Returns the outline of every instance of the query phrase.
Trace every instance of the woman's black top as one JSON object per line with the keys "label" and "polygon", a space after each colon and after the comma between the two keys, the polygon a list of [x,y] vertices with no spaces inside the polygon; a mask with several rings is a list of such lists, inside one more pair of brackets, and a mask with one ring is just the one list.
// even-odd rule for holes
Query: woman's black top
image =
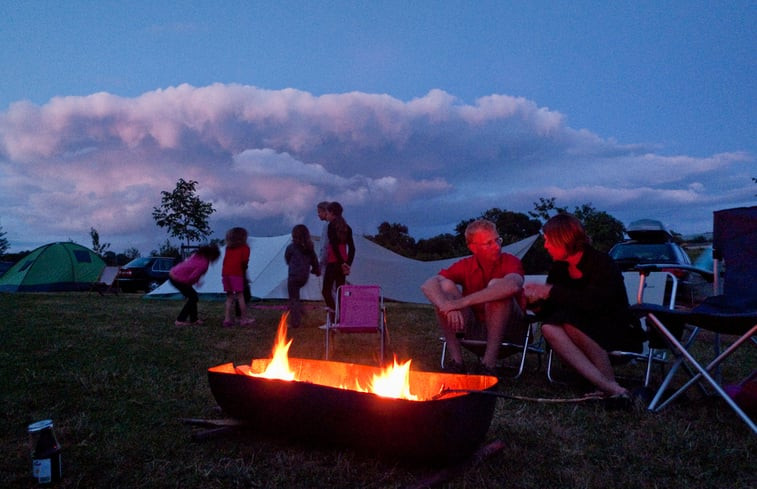
{"label": "woman's black top", "polygon": [[563,261],[554,261],[546,281],[553,286],[539,314],[547,324],[569,324],[577,328],[589,336],[607,351],[619,350],[637,352],[641,352],[644,334],[637,320],[630,311],[623,277],[616,263],[607,254],[587,246],[577,267],[582,273],[582,277],[578,279],[571,278],[568,271],[568,263]]}

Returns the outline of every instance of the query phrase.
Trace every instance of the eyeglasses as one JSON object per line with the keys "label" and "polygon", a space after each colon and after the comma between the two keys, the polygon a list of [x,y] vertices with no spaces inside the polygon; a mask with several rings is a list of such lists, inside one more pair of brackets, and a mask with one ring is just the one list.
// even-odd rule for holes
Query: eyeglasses
{"label": "eyeglasses", "polygon": [[475,242],[468,243],[471,245],[485,247],[490,247],[496,245],[500,247],[503,241],[501,237],[496,237],[498,238],[488,240],[488,241],[481,243],[473,243]]}

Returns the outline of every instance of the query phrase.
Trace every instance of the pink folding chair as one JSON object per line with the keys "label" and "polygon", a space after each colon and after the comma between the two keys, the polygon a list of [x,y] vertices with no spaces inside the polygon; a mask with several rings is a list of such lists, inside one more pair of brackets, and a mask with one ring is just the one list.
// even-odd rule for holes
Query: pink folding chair
{"label": "pink folding chair", "polygon": [[336,308],[333,322],[329,313],[325,327],[326,335],[326,360],[330,355],[332,335],[338,333],[378,333],[380,340],[380,361],[383,366],[385,358],[385,351],[388,334],[382,293],[380,287],[375,285],[343,285],[338,288],[337,293]]}

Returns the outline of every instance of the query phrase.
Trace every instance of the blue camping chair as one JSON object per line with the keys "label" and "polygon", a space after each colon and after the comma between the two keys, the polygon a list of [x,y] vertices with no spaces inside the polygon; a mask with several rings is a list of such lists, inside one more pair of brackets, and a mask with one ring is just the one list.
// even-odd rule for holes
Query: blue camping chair
{"label": "blue camping chair", "polygon": [[[648,407],[652,411],[659,411],[695,384],[713,389],[749,427],[757,435],[756,424],[733,399],[723,389],[717,370],[723,361],[740,348],[754,347],[757,333],[757,251],[757,206],[722,210],[714,212],[713,241],[714,272],[700,271],[705,277],[712,278],[714,295],[690,310],[672,310],[659,305],[643,303],[631,306],[641,315],[646,316],[648,325],[664,339],[677,358]],[[699,330],[707,330],[716,334],[714,359],[708,360],[695,358],[691,347]],[[669,385],[681,365],[690,367],[690,379],[669,396],[665,397]],[[680,340],[680,334],[685,325],[690,325],[695,328],[685,346]],[[731,335],[735,338],[725,350],[720,352],[720,335]],[[641,267],[642,274],[660,269],[664,266],[652,265]],[[724,261],[725,267],[721,283],[721,265]],[[697,271],[695,267],[674,267]],[[667,270],[671,265],[664,265]]]}

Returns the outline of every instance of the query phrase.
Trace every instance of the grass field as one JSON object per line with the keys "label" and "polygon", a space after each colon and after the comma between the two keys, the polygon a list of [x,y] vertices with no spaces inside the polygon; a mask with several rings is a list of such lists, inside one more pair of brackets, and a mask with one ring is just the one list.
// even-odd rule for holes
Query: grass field
{"label": "grass field", "polygon": [[[99,296],[93,293],[69,294],[0,294],[0,407],[7,420],[0,425],[0,488],[33,488],[27,424],[51,417],[63,449],[63,484],[66,488],[412,488],[439,471],[438,467],[416,465],[388,457],[237,432],[193,442],[190,435],[198,429],[181,423],[180,418],[220,418],[207,382],[206,368],[227,362],[241,364],[270,355],[281,310],[268,302],[252,311],[258,322],[253,329],[221,328],[222,302],[200,302],[200,315],[207,320],[204,326],[177,328],[172,324],[181,302],[148,300],[129,294]],[[651,414],[643,410],[607,411],[599,401],[566,404],[500,399],[485,442],[501,440],[505,448],[451,475],[441,488],[748,488],[757,486],[757,440],[721,401],[695,395],[662,413]],[[388,314],[393,350],[400,360],[413,359],[413,370],[438,370],[440,347],[431,307],[389,303]],[[529,370],[517,381],[503,379],[500,389],[505,393],[536,398],[578,397],[588,388],[577,383],[549,384],[533,358],[529,358]],[[322,310],[312,308],[303,327],[289,332],[292,357],[323,358]],[[338,359],[358,363],[373,363],[377,345],[373,338],[355,339],[353,345],[337,344]],[[755,368],[755,347],[740,352],[724,371],[727,378],[739,379]],[[625,366],[621,373],[630,377],[642,371],[639,366]]]}

